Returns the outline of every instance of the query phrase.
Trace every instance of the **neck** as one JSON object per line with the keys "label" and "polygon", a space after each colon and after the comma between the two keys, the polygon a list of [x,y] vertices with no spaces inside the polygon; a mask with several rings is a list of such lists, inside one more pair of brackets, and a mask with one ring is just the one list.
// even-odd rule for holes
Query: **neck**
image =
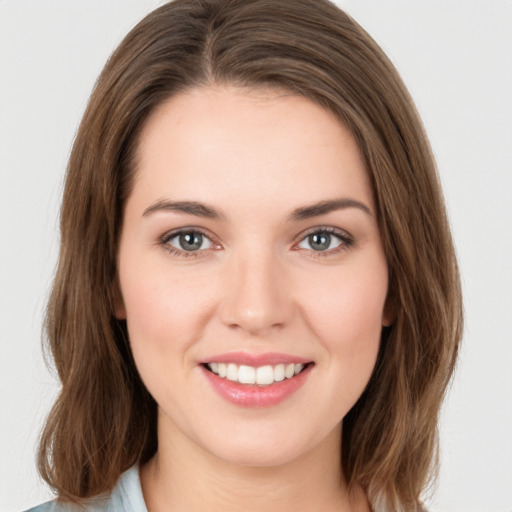
{"label": "neck", "polygon": [[226,461],[202,449],[188,439],[175,432],[173,436],[159,434],[159,451],[141,470],[141,481],[148,512],[174,511],[199,511],[220,512],[235,511],[254,512],[263,510],[267,512],[316,511],[357,512],[370,511],[364,494],[359,488],[349,493],[341,467],[341,427],[332,431],[322,444],[292,460],[282,464],[262,467],[253,467]]}

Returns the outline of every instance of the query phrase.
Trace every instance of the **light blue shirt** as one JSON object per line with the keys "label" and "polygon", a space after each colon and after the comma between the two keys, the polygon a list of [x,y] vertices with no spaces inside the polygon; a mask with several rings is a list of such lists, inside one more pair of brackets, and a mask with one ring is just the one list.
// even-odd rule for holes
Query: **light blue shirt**
{"label": "light blue shirt", "polygon": [[139,467],[135,465],[122,474],[114,489],[108,494],[104,494],[85,501],[80,505],[51,501],[27,510],[26,512],[134,512],[148,512],[143,497],[139,475]]}

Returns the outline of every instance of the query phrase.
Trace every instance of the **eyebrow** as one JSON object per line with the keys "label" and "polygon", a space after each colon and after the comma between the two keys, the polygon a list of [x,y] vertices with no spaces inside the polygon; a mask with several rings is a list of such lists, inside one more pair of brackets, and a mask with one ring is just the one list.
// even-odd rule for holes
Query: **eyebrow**
{"label": "eyebrow", "polygon": [[[295,222],[327,214],[333,211],[349,208],[356,208],[371,216],[372,212],[368,206],[361,202],[350,198],[337,198],[339,199],[326,200],[302,207],[297,208],[292,211],[288,217],[289,221]],[[180,201],[158,200],[143,211],[143,218],[159,211],[166,211],[182,213],[215,220],[224,220],[226,216],[214,208],[203,203],[192,201]]]}
{"label": "eyebrow", "polygon": [[224,218],[224,215],[212,207],[206,205],[195,201],[177,201],[159,200],[144,210],[143,215],[144,217],[160,211],[166,211],[183,213],[215,220],[219,220]]}
{"label": "eyebrow", "polygon": [[304,207],[300,207],[292,211],[289,216],[289,220],[294,221],[299,221],[326,214],[337,210],[349,208],[356,208],[371,216],[373,215],[369,207],[363,203],[357,200],[349,198],[338,198],[336,199],[321,201]]}

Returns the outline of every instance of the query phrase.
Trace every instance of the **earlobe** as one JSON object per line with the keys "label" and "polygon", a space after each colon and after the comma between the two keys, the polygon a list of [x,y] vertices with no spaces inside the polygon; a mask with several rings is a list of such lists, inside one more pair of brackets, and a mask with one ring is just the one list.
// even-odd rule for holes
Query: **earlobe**
{"label": "earlobe", "polygon": [[385,303],[383,312],[382,321],[382,327],[390,327],[394,322],[396,318],[396,309],[394,301],[388,296]]}
{"label": "earlobe", "polygon": [[126,320],[126,311],[124,305],[125,304],[121,304],[117,306],[116,306],[114,310],[115,317],[119,320]]}
{"label": "earlobe", "polygon": [[125,320],[127,315],[126,314],[126,310],[124,302],[120,288],[117,276],[113,284],[113,308],[114,316],[119,320]]}

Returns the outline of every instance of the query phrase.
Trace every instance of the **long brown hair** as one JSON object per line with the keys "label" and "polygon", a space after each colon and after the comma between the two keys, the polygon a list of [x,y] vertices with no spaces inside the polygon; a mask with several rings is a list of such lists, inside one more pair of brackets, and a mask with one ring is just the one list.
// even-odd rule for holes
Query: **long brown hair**
{"label": "long brown hair", "polygon": [[455,364],[462,326],[460,286],[457,265],[435,165],[420,119],[396,70],[375,42],[348,15],[326,0],[176,0],[153,11],[128,34],[106,64],[97,82],[75,140],[68,167],[61,214],[61,247],[58,267],[47,311],[47,339],[63,388],[49,416],[39,445],[39,472],[62,499],[83,499],[112,488],[121,473],[133,464],[146,462],[156,451],[156,404],[142,383],[133,362],[124,321],[115,319],[117,246],[123,206],[132,186],[138,135],[149,114],[166,99],[186,89],[217,84],[285,89],[304,96],[335,113],[357,138],[373,187],[382,238],[389,269],[388,307],[393,310],[393,326],[384,328],[377,365],[365,392],[343,421],[342,465],[347,481],[364,486],[374,507],[383,510],[418,511],[420,494],[436,468],[437,424],[440,405]]}

